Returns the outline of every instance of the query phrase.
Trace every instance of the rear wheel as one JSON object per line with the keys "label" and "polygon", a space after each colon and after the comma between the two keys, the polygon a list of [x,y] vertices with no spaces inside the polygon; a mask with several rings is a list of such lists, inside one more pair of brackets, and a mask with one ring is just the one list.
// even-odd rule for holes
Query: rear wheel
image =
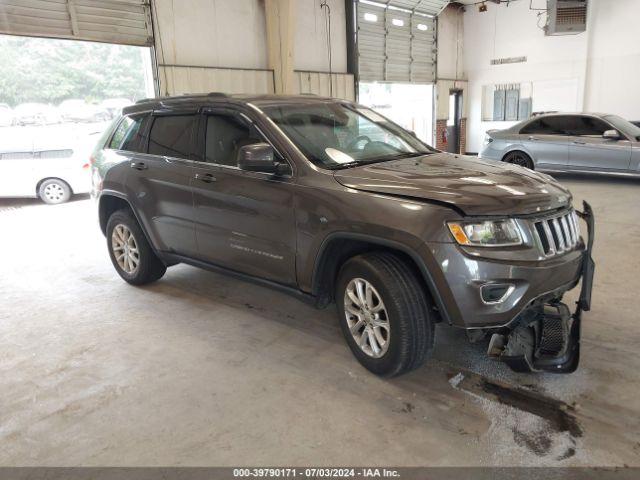
{"label": "rear wheel", "polygon": [[519,151],[514,151],[507,154],[503,159],[503,161],[509,163],[521,166],[529,169],[534,170],[534,165],[532,160],[530,156],[523,152]]}
{"label": "rear wheel", "polygon": [[154,282],[162,277],[166,271],[166,267],[153,251],[137,221],[130,211],[125,209],[114,212],[109,219],[106,231],[109,254],[112,262],[119,275],[127,282],[134,285],[142,285]]}
{"label": "rear wheel", "polygon": [[336,298],[341,328],[351,351],[362,365],[375,374],[390,377],[399,375],[419,367],[433,348],[434,340],[434,323],[431,317],[427,296],[417,274],[402,258],[388,252],[376,252],[360,255],[349,260],[341,269],[337,283]]}
{"label": "rear wheel", "polygon": [[41,183],[38,189],[38,197],[44,202],[48,204],[58,204],[67,202],[70,198],[72,193],[70,186],[62,180],[53,178],[55,179],[47,179]]}

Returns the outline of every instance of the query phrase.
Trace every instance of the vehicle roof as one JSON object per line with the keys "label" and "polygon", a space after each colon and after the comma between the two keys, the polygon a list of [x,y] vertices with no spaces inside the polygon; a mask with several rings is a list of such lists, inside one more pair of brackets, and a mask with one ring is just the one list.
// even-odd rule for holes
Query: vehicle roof
{"label": "vehicle roof", "polygon": [[347,102],[345,100],[313,95],[272,95],[227,94],[214,92],[208,94],[188,95],[145,99],[138,101],[136,104],[128,106],[123,109],[123,114],[128,114],[158,108],[167,108],[199,106],[222,104],[250,104],[260,107],[291,105],[297,105],[332,102]]}
{"label": "vehicle roof", "polygon": [[597,112],[549,112],[547,113],[542,113],[535,115],[526,120],[531,120],[548,117],[559,116],[587,115],[591,116],[600,117],[604,117],[612,114]]}

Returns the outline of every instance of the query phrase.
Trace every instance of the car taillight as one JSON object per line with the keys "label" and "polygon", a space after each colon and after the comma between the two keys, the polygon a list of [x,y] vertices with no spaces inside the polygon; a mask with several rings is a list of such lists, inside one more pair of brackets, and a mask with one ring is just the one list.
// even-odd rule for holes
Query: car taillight
{"label": "car taillight", "polygon": [[90,168],[90,164],[88,163],[84,163],[86,164],[83,164],[82,168],[86,170]]}

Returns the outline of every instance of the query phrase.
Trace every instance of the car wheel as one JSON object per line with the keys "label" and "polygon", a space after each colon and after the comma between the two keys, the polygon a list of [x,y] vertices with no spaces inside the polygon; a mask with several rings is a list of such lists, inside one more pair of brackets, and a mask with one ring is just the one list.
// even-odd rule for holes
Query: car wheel
{"label": "car wheel", "polygon": [[339,274],[335,296],[340,319],[340,325],[348,345],[359,362],[372,373],[388,377],[400,375],[421,366],[434,346],[434,322],[430,313],[429,302],[422,283],[413,268],[401,258],[391,253],[375,252],[356,256],[345,263]]}
{"label": "car wheel", "polygon": [[518,151],[514,151],[509,153],[504,157],[503,161],[509,163],[521,166],[529,169],[534,171],[534,165],[532,159],[526,153]]}
{"label": "car wheel", "polygon": [[127,282],[134,285],[142,285],[154,282],[161,278],[166,271],[166,267],[153,251],[133,214],[128,210],[119,210],[112,214],[108,221],[106,231],[109,254],[112,262],[119,275]]}
{"label": "car wheel", "polygon": [[67,202],[70,198],[72,193],[70,186],[62,180],[58,179],[48,179],[41,183],[38,190],[38,197],[44,202],[48,204],[58,204]]}

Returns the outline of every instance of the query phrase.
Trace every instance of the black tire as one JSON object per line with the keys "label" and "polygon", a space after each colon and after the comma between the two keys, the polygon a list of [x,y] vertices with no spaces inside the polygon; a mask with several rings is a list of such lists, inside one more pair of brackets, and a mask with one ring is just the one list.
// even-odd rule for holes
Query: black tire
{"label": "black tire", "polygon": [[[108,250],[113,265],[119,275],[127,282],[134,285],[142,285],[151,283],[156,281],[162,277],[166,271],[166,267],[163,263],[155,254],[148,242],[146,237],[132,213],[127,209],[115,211],[108,220],[106,231]],[[114,249],[114,240],[118,234],[113,235],[115,228],[123,226],[127,228],[134,240],[133,245],[137,247],[138,262],[135,268],[128,272],[118,262]]]}
{"label": "black tire", "polygon": [[513,164],[521,166],[529,169],[534,171],[534,164],[530,156],[523,152],[519,151],[512,151],[507,154],[503,159],[504,162]]}
{"label": "black tire", "polygon": [[[417,368],[423,364],[433,348],[435,335],[433,318],[430,312],[430,302],[416,271],[404,260],[395,254],[387,252],[373,252],[354,257],[345,263],[340,272],[338,277],[335,295],[341,329],[350,348],[357,360],[372,373],[387,377],[397,376]],[[388,346],[386,352],[377,359],[367,353],[359,346],[350,330],[345,309],[345,296],[347,288],[355,279],[363,279],[370,283],[380,296],[388,315],[386,315],[390,330],[387,338]]]}
{"label": "black tire", "polygon": [[63,180],[55,178],[51,178],[43,181],[38,188],[38,196],[44,203],[51,204],[59,204],[67,202],[71,197],[72,191],[69,185]]}

